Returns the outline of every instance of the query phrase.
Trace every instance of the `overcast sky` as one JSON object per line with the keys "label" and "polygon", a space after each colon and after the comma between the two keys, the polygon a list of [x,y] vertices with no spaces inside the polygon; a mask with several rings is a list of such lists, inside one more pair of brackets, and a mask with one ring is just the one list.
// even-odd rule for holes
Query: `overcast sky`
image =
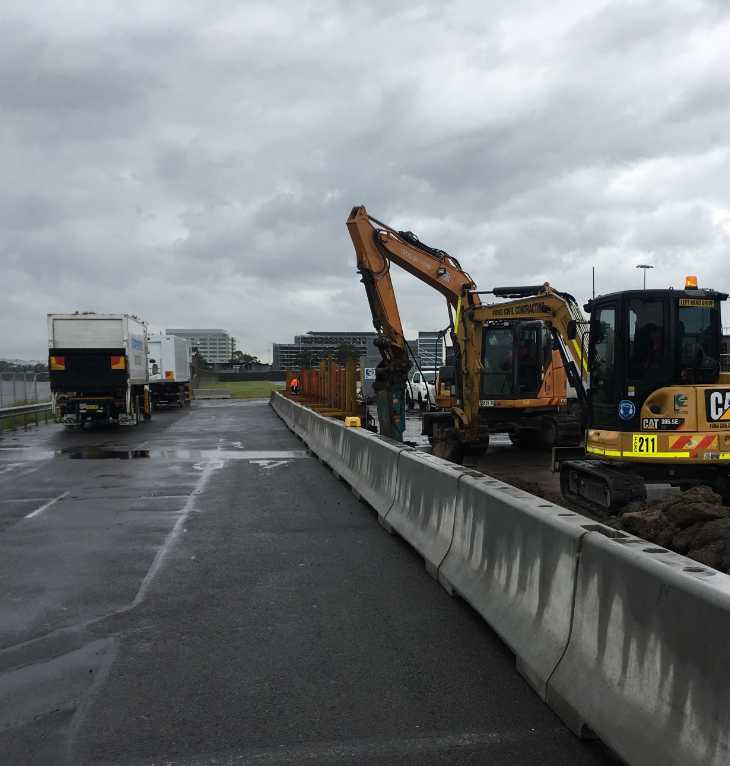
{"label": "overcast sky", "polygon": [[[143,3],[4,0],[0,14],[0,277],[0,357],[45,358],[47,312],[82,310],[137,313],[155,327],[224,327],[237,336],[240,348],[271,360],[271,344],[307,330],[372,329],[345,222],[351,206],[364,203],[375,216],[455,255],[483,290],[501,284],[550,282],[585,299],[591,292],[591,267],[595,265],[599,292],[641,285],[637,263],[651,263],[650,286],[681,286],[686,273],[697,273],[702,285],[730,289],[730,4],[724,0],[442,2],[401,3],[395,0],[265,2],[212,0]],[[410,277],[396,282],[407,333],[446,326],[444,302]]]}

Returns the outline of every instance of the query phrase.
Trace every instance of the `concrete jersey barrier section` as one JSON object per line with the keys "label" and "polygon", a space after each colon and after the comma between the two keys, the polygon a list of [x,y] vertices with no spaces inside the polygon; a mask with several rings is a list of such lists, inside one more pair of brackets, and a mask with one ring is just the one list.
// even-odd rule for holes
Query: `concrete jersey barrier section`
{"label": "concrete jersey barrier section", "polygon": [[396,493],[394,502],[384,521],[411,544],[423,557],[430,573],[437,577],[439,567],[450,548],[453,536],[455,509],[459,479],[465,472],[464,468],[427,454],[414,451],[398,454]]}
{"label": "concrete jersey barrier section", "polygon": [[566,653],[549,684],[548,703],[577,734],[586,724],[629,763],[650,766],[727,766],[730,762],[730,577],[633,537],[614,539],[592,533],[584,538],[580,559],[571,638]]}
{"label": "concrete jersey barrier section", "polygon": [[271,405],[283,421],[367,501],[383,519],[424,557],[427,567],[449,591],[459,594],[489,623],[516,655],[517,667],[546,702],[579,735],[595,733],[625,761],[636,766],[728,766],[730,758],[730,577],[494,479],[321,416],[274,392]]}
{"label": "concrete jersey barrier section", "polygon": [[387,438],[374,435],[359,429],[344,428],[340,445],[342,450],[341,459],[337,471],[342,478],[349,483],[355,493],[369,504],[383,520],[391,508],[395,498],[399,455],[413,451],[410,447]]}
{"label": "concrete jersey barrier section", "polygon": [[547,683],[567,646],[570,635],[572,607],[581,539],[586,535],[590,520],[483,474],[472,472],[461,479],[456,505],[453,542],[439,573],[440,579],[463,598],[489,623],[516,655],[518,668],[543,699],[547,696]]}

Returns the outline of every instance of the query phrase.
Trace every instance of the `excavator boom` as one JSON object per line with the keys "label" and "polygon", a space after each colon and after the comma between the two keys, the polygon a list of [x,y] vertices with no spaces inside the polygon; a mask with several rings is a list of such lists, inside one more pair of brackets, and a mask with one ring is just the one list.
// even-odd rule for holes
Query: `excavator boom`
{"label": "excavator boom", "polygon": [[459,320],[463,308],[480,304],[473,281],[456,260],[443,251],[423,244],[412,232],[397,231],[370,216],[363,205],[352,208],[346,224],[356,252],[358,269],[366,290],[375,328],[379,336],[376,341],[383,359],[376,369],[375,389],[381,433],[401,441],[405,426],[404,389],[410,365],[407,346],[390,273],[390,262],[394,263],[443,295],[449,306],[450,315],[455,315],[452,339],[456,345],[463,341],[463,329],[459,332]]}
{"label": "excavator boom", "polygon": [[[405,426],[404,391],[410,362],[389,268],[392,262],[443,295],[447,302],[455,360],[454,369],[440,381],[448,388],[449,411],[424,415],[423,432],[431,437],[435,454],[456,459],[466,451],[477,453],[487,448],[490,430],[506,430],[511,433],[537,433],[544,444],[574,443],[580,440],[581,426],[580,405],[569,402],[565,376],[581,398],[585,365],[581,345],[576,339],[576,327],[585,321],[573,297],[545,285],[495,288],[495,296],[513,298],[507,303],[483,305],[473,280],[456,259],[442,250],[427,246],[409,231],[397,231],[369,215],[363,206],[353,208],[346,223],[356,251],[358,270],[365,286],[382,359],[376,370],[375,389],[381,433],[401,440]],[[529,358],[521,358],[528,344],[531,349]]]}

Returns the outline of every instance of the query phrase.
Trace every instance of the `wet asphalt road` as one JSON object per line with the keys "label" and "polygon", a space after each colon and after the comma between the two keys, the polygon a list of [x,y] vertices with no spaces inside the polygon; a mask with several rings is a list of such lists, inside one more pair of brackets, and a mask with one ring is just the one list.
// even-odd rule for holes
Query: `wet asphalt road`
{"label": "wet asphalt road", "polygon": [[206,766],[229,764],[463,764],[587,766],[615,763],[597,744],[575,740],[514,670],[514,658],[494,634],[462,601],[450,598],[426,572],[419,558],[400,540],[385,533],[371,512],[310,455],[263,401],[199,403],[190,411],[160,413],[139,428],[71,433],[53,425],[0,438],[0,761],[4,765],[87,764]]}

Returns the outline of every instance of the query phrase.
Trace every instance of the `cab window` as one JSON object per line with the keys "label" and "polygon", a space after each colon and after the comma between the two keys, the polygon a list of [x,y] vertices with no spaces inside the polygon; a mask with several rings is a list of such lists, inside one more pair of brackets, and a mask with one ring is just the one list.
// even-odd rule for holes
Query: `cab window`
{"label": "cab window", "polygon": [[590,373],[591,397],[595,403],[612,403],[616,397],[614,389],[615,373],[615,345],[616,323],[616,308],[612,306],[601,307],[597,312],[592,329],[592,345],[590,357]]}
{"label": "cab window", "polygon": [[716,358],[717,350],[715,319],[716,310],[712,308],[698,307],[680,307],[678,316],[681,360],[682,367],[691,367],[696,366],[701,362],[703,357]]}
{"label": "cab window", "polygon": [[516,344],[518,369],[517,373],[518,391],[522,393],[534,393],[540,388],[542,378],[541,349],[541,327],[537,324],[519,326],[517,333]]}
{"label": "cab window", "polygon": [[665,357],[665,337],[664,302],[659,300],[646,300],[640,298],[630,300],[628,317],[629,333],[628,366],[629,378],[633,380],[642,380],[658,371],[662,368]]}
{"label": "cab window", "polygon": [[481,393],[484,397],[501,394],[506,395],[511,394],[513,386],[513,335],[511,327],[491,327],[487,326],[484,330],[483,343],[483,365]]}

